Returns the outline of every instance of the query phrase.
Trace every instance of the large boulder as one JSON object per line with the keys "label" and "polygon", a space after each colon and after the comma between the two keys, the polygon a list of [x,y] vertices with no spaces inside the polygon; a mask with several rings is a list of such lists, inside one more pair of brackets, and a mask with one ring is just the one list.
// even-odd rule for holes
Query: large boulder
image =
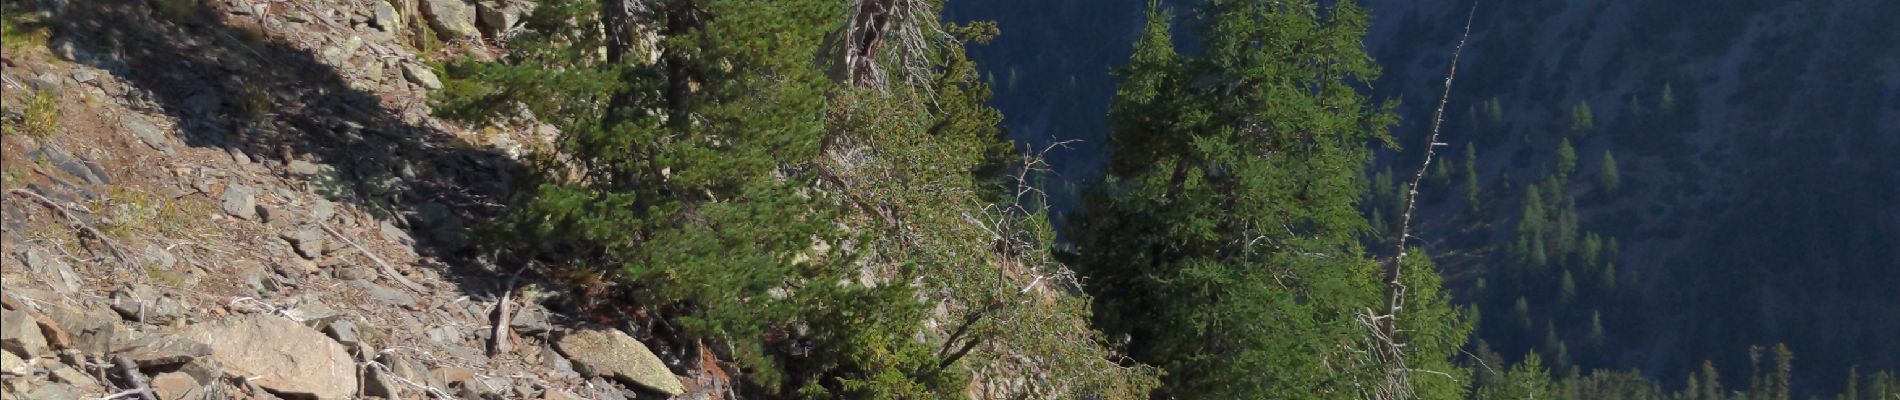
{"label": "large boulder", "polygon": [[619,330],[607,329],[584,329],[564,335],[557,344],[559,351],[568,356],[576,367],[584,374],[607,377],[661,393],[671,397],[684,393],[683,384],[665,365],[662,361],[643,344]]}
{"label": "large boulder", "polygon": [[123,349],[138,336],[137,332],[128,329],[120,324],[120,317],[111,311],[96,309],[82,309],[60,306],[45,308],[46,321],[42,325],[43,332],[55,332],[52,342],[65,342],[62,346],[66,346],[91,354],[103,354],[116,349]]}
{"label": "large boulder", "polygon": [[480,33],[475,23],[476,15],[474,7],[465,0],[421,0],[419,6],[430,27],[437,33],[438,37],[444,40],[453,40],[478,38]]}
{"label": "large boulder", "polygon": [[530,2],[510,0],[481,0],[476,4],[477,10],[477,25],[483,34],[491,38],[499,38],[510,28],[517,24],[523,16],[532,11],[534,4]]}
{"label": "large boulder", "polygon": [[247,220],[256,219],[256,206],[255,191],[249,187],[241,184],[234,183],[227,187],[221,197],[221,208],[229,215]]}
{"label": "large boulder", "polygon": [[261,314],[253,314],[187,327],[179,336],[209,345],[212,351],[211,359],[231,374],[255,378],[250,383],[279,394],[317,397],[321,399],[341,399],[353,395],[359,383],[354,364],[345,348],[321,333],[290,319]]}
{"label": "large boulder", "polygon": [[0,348],[20,356],[24,359],[37,357],[48,354],[48,345],[35,318],[24,311],[18,310],[5,310],[0,312]]}

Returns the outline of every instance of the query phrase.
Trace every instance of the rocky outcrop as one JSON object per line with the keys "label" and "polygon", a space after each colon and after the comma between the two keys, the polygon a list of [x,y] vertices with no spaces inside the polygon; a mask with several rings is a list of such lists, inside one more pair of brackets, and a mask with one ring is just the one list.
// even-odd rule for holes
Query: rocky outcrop
{"label": "rocky outcrop", "polygon": [[670,396],[676,396],[685,392],[680,379],[673,375],[663,362],[643,344],[621,331],[608,329],[583,329],[564,335],[557,343],[560,351],[568,357],[579,371],[590,376],[603,376],[632,384]]}

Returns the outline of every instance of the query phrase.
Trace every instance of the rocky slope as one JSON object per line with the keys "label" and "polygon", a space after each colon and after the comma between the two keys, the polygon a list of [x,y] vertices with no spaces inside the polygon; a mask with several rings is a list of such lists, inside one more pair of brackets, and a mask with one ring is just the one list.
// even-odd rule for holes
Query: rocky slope
{"label": "rocky slope", "polygon": [[0,164],[5,171],[0,279],[4,279],[0,397],[29,399],[116,398],[722,398],[724,376],[665,345],[648,349],[641,330],[593,324],[565,313],[572,297],[513,265],[495,265],[469,249],[469,225],[497,211],[524,147],[546,142],[547,132],[468,131],[430,118],[425,96],[442,85],[427,62],[448,56],[494,57],[526,5],[502,2],[343,0],[230,2],[138,1],[6,3],[10,28],[25,27],[27,41],[9,40],[3,71],[8,134],[0,139]]}

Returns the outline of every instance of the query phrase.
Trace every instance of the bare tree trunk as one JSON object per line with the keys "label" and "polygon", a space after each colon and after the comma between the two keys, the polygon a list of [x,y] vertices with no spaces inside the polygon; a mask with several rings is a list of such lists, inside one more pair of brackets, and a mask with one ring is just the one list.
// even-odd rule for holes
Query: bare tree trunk
{"label": "bare tree trunk", "polygon": [[606,48],[606,60],[612,64],[618,64],[626,61],[626,57],[633,49],[633,45],[639,33],[638,25],[638,16],[646,11],[647,6],[643,0],[600,0],[601,5],[602,21],[608,40]]}
{"label": "bare tree trunk", "polygon": [[861,87],[872,87],[880,85],[875,62],[879,51],[884,47],[886,33],[891,27],[893,16],[896,10],[896,0],[859,0],[854,4],[852,18],[845,29],[843,43],[836,62],[832,68],[832,79]]}

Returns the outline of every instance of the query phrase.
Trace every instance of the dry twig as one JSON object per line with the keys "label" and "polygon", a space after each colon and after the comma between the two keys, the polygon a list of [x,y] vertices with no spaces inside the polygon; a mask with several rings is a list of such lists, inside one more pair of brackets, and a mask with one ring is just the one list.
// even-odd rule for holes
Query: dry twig
{"label": "dry twig", "polygon": [[394,267],[361,245],[351,240],[321,221],[316,221],[317,225],[328,233],[349,245],[372,260],[384,274],[403,286],[418,293],[427,294],[428,292],[418,284],[409,280],[398,272]]}

